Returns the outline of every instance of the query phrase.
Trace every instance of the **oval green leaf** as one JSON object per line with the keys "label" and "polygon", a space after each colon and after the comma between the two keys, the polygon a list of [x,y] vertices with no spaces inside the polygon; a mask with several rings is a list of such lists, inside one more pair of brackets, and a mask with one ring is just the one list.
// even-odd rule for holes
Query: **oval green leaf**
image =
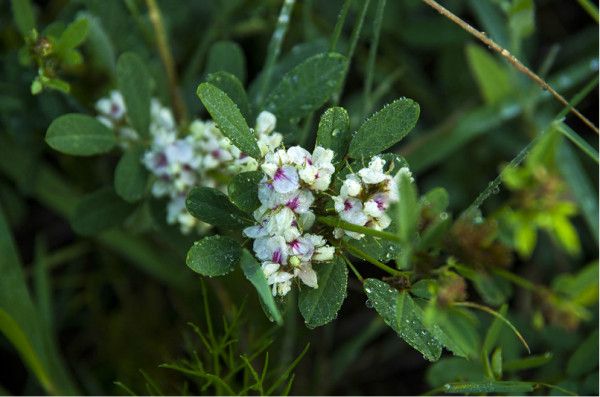
{"label": "oval green leaf", "polygon": [[215,86],[227,94],[232,101],[238,106],[242,114],[246,120],[250,120],[250,106],[248,98],[243,86],[239,79],[233,74],[223,71],[221,71],[212,73],[207,76],[207,82]]}
{"label": "oval green leaf", "polygon": [[255,158],[260,158],[260,151],[256,142],[256,138],[251,131],[238,107],[224,91],[209,83],[203,83],[198,86],[197,94],[200,99],[224,135],[230,139],[240,150]]}
{"label": "oval green leaf", "polygon": [[84,235],[94,235],[122,223],[131,212],[134,207],[130,204],[125,202],[120,198],[116,194],[111,188],[103,188],[84,197],[76,206],[71,221],[72,226],[77,233]]}
{"label": "oval green leaf", "polygon": [[346,66],[346,57],[336,53],[324,53],[313,56],[300,64],[287,73],[266,99],[266,108],[279,118],[288,120],[300,118],[321,107],[332,96],[339,86],[342,80]]}
{"label": "oval green leaf", "polygon": [[258,185],[264,174],[260,171],[252,171],[248,172],[244,172],[236,175],[232,180],[228,186],[228,195],[232,202],[240,209],[247,213],[251,213],[260,206],[260,202],[258,198]]}
{"label": "oval green leaf", "polygon": [[347,152],[352,136],[349,129],[349,117],[348,113],[344,108],[338,107],[333,107],[326,110],[321,117],[318,127],[316,145],[329,149],[334,150],[334,162],[339,162],[343,159]]}
{"label": "oval green leaf", "polygon": [[241,257],[242,249],[238,242],[228,237],[216,235],[203,238],[202,240],[195,242],[188,252],[186,259],[187,266],[196,272],[202,275],[211,277],[224,275],[232,271],[239,262]]}
{"label": "oval green leaf", "polygon": [[385,106],[365,121],[354,136],[350,144],[349,155],[352,158],[369,157],[385,150],[402,140],[415,126],[419,116],[420,110],[419,105],[411,99],[405,98],[401,98]]}
{"label": "oval green leaf", "polygon": [[260,265],[256,260],[251,253],[244,249],[241,256],[241,267],[246,277],[253,285],[256,289],[263,306],[269,315],[269,319],[280,325],[284,322],[273,297],[269,286]]}
{"label": "oval green leaf", "polygon": [[236,230],[246,227],[254,223],[250,217],[234,205],[225,194],[216,189],[207,187],[196,187],[190,191],[186,200],[186,206],[188,210],[193,216],[202,221],[223,229]]}
{"label": "oval green leaf", "polygon": [[66,114],[55,119],[50,125],[47,131],[45,139],[49,146],[60,152],[71,155],[89,156],[108,152],[115,146],[116,140],[114,132],[92,117],[87,115],[79,114]]}
{"label": "oval green leaf", "polygon": [[117,79],[119,88],[123,96],[127,111],[127,115],[133,127],[140,135],[144,137],[149,135],[150,114],[151,100],[151,77],[144,62],[138,56],[133,53],[125,53],[119,57],[117,64]]}
{"label": "oval green leaf", "polygon": [[400,292],[394,289],[384,282],[376,279],[367,279],[364,284],[364,288],[368,298],[375,309],[384,320],[386,324],[396,331],[396,333],[410,345],[422,354],[428,361],[435,361],[439,359],[442,348],[439,342],[429,331],[423,323],[422,314],[410,296],[406,291]]}
{"label": "oval green leaf", "polygon": [[324,325],[335,319],[340,308],[347,294],[347,287],[348,271],[344,262],[340,257],[336,257],[331,263],[325,263],[315,264],[313,269],[317,272],[318,288],[314,289],[309,287],[303,286],[299,294],[298,306],[308,328],[313,328]]}
{"label": "oval green leaf", "polygon": [[117,194],[127,202],[134,202],[139,200],[144,196],[147,184],[148,173],[141,160],[144,149],[141,147],[131,147],[121,158],[115,170],[115,190]]}

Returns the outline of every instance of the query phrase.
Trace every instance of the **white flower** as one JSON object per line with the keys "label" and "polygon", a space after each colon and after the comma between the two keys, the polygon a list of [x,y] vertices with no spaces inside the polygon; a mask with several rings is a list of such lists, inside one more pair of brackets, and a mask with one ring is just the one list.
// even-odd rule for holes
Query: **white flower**
{"label": "white flower", "polygon": [[344,197],[355,197],[360,194],[362,190],[362,186],[358,177],[354,174],[350,174],[345,179],[340,190],[340,195]]}
{"label": "white flower", "polygon": [[100,99],[96,104],[96,110],[103,116],[105,120],[109,120],[114,123],[118,122],[124,119],[126,114],[126,109],[125,105],[124,100],[120,92],[114,90],[110,92],[109,97]]}
{"label": "white flower", "polygon": [[312,164],[311,154],[303,148],[299,146],[293,146],[288,149],[287,152],[288,161],[296,165],[301,167],[308,164]]}
{"label": "white flower", "polygon": [[288,155],[293,162],[299,167],[299,175],[302,181],[307,184],[310,189],[317,191],[325,191],[329,186],[331,181],[331,177],[335,169],[332,163],[334,153],[330,150],[317,146],[311,155],[305,150],[296,146],[288,149]]}
{"label": "white flower", "polygon": [[294,268],[294,275],[301,279],[304,284],[312,288],[318,288],[318,284],[317,275],[312,266],[310,262],[305,262],[307,263],[303,263],[298,267]]}
{"label": "white flower", "polygon": [[265,135],[269,134],[274,131],[276,124],[276,119],[275,115],[267,111],[263,111],[257,116],[256,123],[256,133],[259,135]]}
{"label": "white flower", "polygon": [[375,184],[383,182],[386,179],[390,177],[384,173],[383,168],[386,162],[378,156],[374,156],[369,163],[368,168],[361,169],[358,173],[362,179],[364,183],[369,184]]}
{"label": "white flower", "polygon": [[274,189],[280,193],[288,193],[293,191],[299,188],[299,179],[297,171],[293,166],[285,165],[275,169],[275,170],[271,176]]}
{"label": "white flower", "polygon": [[[397,184],[395,178],[383,172],[385,162],[380,156],[376,156],[371,159],[368,167],[360,169],[356,174],[352,173],[347,175],[340,189],[340,195],[333,197],[335,209],[341,219],[352,224],[363,226],[377,230],[385,230],[391,223],[391,219],[386,213],[391,203],[398,201]],[[364,234],[343,230],[337,227],[334,231],[335,238],[340,238],[344,235],[357,239],[363,238]],[[405,166],[401,172],[411,172]]]}
{"label": "white flower", "polygon": [[292,210],[286,207],[282,207],[272,212],[268,219],[266,226],[267,234],[275,236],[281,236],[289,234],[293,228],[292,224],[295,219],[295,216]]}
{"label": "white flower", "polygon": [[280,236],[275,236],[271,237],[265,237],[256,239],[253,244],[254,251],[258,259],[262,261],[270,261],[274,263],[283,264],[287,263],[287,248],[285,240]]}
{"label": "white flower", "polygon": [[345,221],[353,224],[362,226],[366,224],[369,218],[364,214],[363,209],[363,203],[359,199],[351,197],[344,198],[339,196],[333,198],[336,210],[340,216],[341,219]]}

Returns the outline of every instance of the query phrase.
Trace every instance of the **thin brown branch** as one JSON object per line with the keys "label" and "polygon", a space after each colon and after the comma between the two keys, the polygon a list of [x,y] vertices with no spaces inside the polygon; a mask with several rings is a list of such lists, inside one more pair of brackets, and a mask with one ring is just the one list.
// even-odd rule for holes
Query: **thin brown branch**
{"label": "thin brown branch", "polygon": [[599,130],[592,122],[571,105],[564,97],[555,90],[543,79],[522,63],[506,49],[499,45],[491,39],[487,37],[485,33],[479,31],[444,7],[434,0],[421,0],[425,3],[478,39],[490,48],[498,53],[514,66],[517,70],[526,75],[543,89],[548,91],[554,98],[567,108],[591,129],[598,134]]}
{"label": "thin brown branch", "polygon": [[178,78],[172,54],[168,42],[160,10],[155,0],[146,0],[146,4],[149,11],[149,15],[154,31],[156,38],[156,42],[161,60],[167,74],[170,95],[176,120],[181,124],[185,123],[187,116],[187,111],[178,86]]}

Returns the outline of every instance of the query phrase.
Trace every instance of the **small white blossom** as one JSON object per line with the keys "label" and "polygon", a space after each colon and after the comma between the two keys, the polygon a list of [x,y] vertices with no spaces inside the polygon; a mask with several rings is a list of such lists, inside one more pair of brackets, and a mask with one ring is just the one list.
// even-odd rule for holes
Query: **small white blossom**
{"label": "small white blossom", "polygon": [[[391,203],[398,201],[398,197],[396,180],[384,171],[385,160],[378,156],[374,156],[367,167],[363,168],[356,173],[351,173],[347,175],[340,189],[340,194],[333,197],[335,210],[343,221],[377,230],[385,230],[391,223],[391,219],[386,213]],[[351,238],[358,239],[362,238],[365,234],[335,228],[334,237],[339,239],[346,235]]]}

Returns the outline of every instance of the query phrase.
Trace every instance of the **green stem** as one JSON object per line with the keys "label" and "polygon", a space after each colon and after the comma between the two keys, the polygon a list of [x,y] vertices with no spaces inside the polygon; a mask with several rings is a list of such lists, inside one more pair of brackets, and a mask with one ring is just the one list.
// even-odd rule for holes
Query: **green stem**
{"label": "green stem", "polygon": [[360,259],[362,259],[370,263],[393,276],[405,276],[410,273],[397,270],[390,267],[379,261],[363,251],[346,243],[342,243],[344,248],[353,255]]}
{"label": "green stem", "polygon": [[517,337],[525,347],[530,355],[531,351],[527,343],[524,338],[514,325],[501,314],[494,310],[486,306],[471,302],[456,302],[452,304],[453,306],[466,307],[477,309],[485,312],[494,316],[502,321],[514,332]]}
{"label": "green stem", "polygon": [[371,42],[367,64],[365,85],[364,86],[364,117],[366,117],[370,112],[372,108],[372,99],[371,95],[375,63],[380,36],[381,29],[386,0],[378,0],[375,17],[373,25],[373,37]]}
{"label": "green stem", "polygon": [[337,105],[342,94],[350,64],[358,42],[364,21],[370,1],[371,0],[363,0],[362,5],[358,19],[358,21],[354,27],[353,31],[351,35],[350,47],[347,55],[347,59],[346,64],[341,82],[337,92],[333,98],[333,103]]}
{"label": "green stem", "polygon": [[338,16],[334,30],[331,39],[329,51],[333,53],[336,49],[337,43],[341,34],[342,29],[348,13],[352,0],[345,0],[339,15]]}
{"label": "green stem", "polygon": [[578,0],[578,2],[583,9],[594,19],[597,24],[599,21],[599,13],[598,8],[594,3],[589,0]]}
{"label": "green stem", "polygon": [[495,274],[523,288],[534,292],[539,291],[540,287],[528,280],[509,271],[499,268],[495,268],[491,270]]}
{"label": "green stem", "polygon": [[354,274],[361,283],[364,283],[364,279],[361,274],[360,274],[356,268],[346,256],[342,254],[343,255],[341,255],[343,259]]}
{"label": "green stem", "polygon": [[280,52],[282,43],[287,31],[291,14],[296,0],[284,0],[278,19],[277,24],[270,41],[268,49],[267,57],[264,68],[264,76],[255,102],[261,105],[265,96],[271,80],[275,64]]}
{"label": "green stem", "polygon": [[359,233],[385,239],[386,240],[397,242],[402,242],[398,236],[392,233],[377,230],[369,228],[362,226],[352,224],[344,221],[336,217],[321,216],[317,216],[317,221],[325,225]]}
{"label": "green stem", "polygon": [[156,42],[159,52],[160,57],[166,72],[169,84],[169,89],[176,120],[181,124],[185,124],[187,116],[187,110],[180,91],[179,91],[177,74],[173,57],[167,38],[166,32],[160,10],[155,0],[146,0],[146,4],[149,11],[149,16],[155,32]]}

